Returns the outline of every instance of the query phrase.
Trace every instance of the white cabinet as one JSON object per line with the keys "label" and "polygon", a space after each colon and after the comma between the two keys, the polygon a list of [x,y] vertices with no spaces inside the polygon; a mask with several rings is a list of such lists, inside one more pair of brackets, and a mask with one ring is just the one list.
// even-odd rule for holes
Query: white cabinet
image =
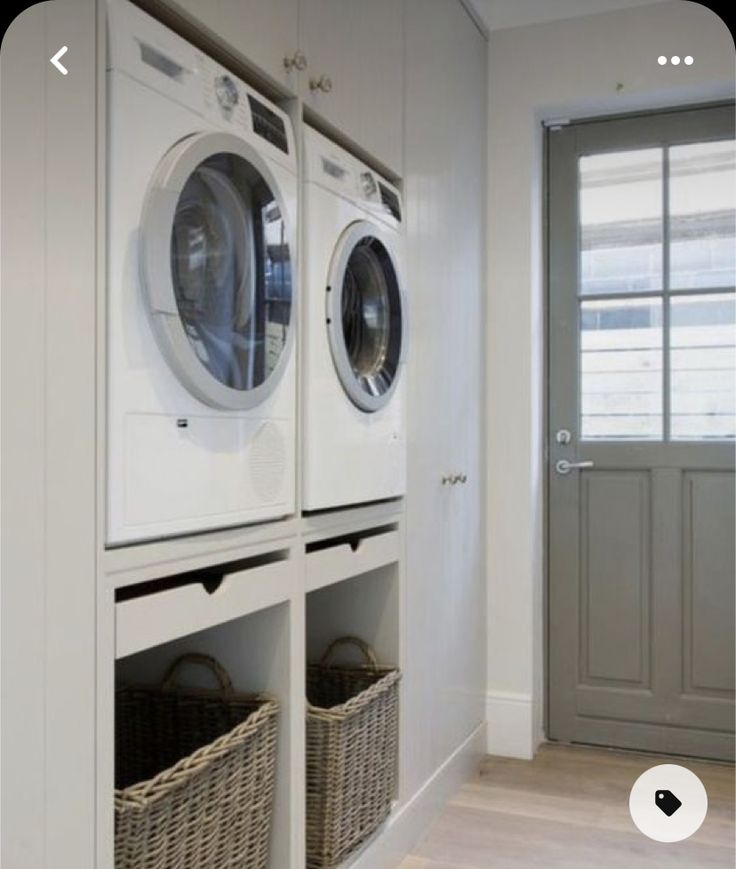
{"label": "white cabinet", "polygon": [[307,106],[392,170],[400,174],[402,166],[403,60],[404,2],[397,0],[301,0],[301,24],[300,45],[308,63],[306,74],[301,77],[301,94]]}
{"label": "white cabinet", "polygon": [[[198,28],[205,28],[209,36],[227,44],[245,64],[257,67],[291,91],[296,91],[298,70],[293,65],[287,68],[285,61],[293,61],[298,51],[298,40],[299,0],[154,0],[154,2],[167,7]],[[144,5],[152,7],[151,0]]]}
{"label": "white cabinet", "polygon": [[299,94],[310,112],[398,175],[402,172],[402,157],[404,46],[404,0],[140,0],[145,7],[165,18],[173,12],[187,28],[196,28],[246,65],[264,73],[291,94]]}
{"label": "white cabinet", "polygon": [[[483,720],[485,640],[484,628],[485,600],[483,568],[483,464],[481,435],[483,427],[484,191],[486,104],[486,41],[460,4],[437,0],[406,0],[406,140],[404,169],[411,327],[409,362],[409,452],[407,513],[407,612],[415,614],[407,624],[409,670],[404,683],[410,702],[413,759],[410,788],[421,784]],[[461,479],[443,483],[444,476]]]}

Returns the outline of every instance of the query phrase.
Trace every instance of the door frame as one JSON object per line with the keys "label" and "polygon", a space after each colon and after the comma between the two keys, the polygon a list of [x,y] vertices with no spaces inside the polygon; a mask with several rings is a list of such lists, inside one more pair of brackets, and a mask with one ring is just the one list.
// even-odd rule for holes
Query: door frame
{"label": "door frame", "polygon": [[543,274],[542,287],[542,400],[543,406],[541,434],[543,447],[542,500],[543,507],[542,526],[542,630],[543,668],[542,722],[544,739],[548,739],[550,711],[551,682],[549,677],[551,636],[550,627],[550,569],[549,554],[550,532],[550,481],[552,472],[549,447],[550,391],[550,332],[551,328],[550,311],[551,286],[550,273],[550,136],[556,128],[570,124],[599,123],[686,112],[712,108],[734,108],[734,101],[720,99],[701,103],[673,105],[636,111],[597,115],[543,122],[541,206]]}

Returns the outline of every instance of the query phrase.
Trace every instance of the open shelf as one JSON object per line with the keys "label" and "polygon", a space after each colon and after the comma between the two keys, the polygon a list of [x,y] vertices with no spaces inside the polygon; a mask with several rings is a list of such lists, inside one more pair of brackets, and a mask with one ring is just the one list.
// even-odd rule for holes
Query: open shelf
{"label": "open shelf", "polygon": [[[228,564],[220,572],[210,571],[195,578],[186,575],[167,581],[171,587],[117,601],[117,638],[116,685],[159,685],[173,661],[183,654],[194,652],[213,656],[227,671],[237,692],[269,694],[279,702],[278,737],[273,823],[271,831],[270,868],[277,869],[293,865],[295,807],[294,790],[294,747],[298,745],[303,709],[294,699],[303,695],[303,681],[294,675],[293,605],[289,597],[295,566],[291,559],[277,556],[263,564]],[[188,687],[212,687],[210,678],[197,667],[183,669],[177,683]]]}
{"label": "open shelf", "polygon": [[308,594],[306,600],[306,653],[308,662],[317,662],[332,641],[339,637],[349,635],[358,637],[368,643],[376,653],[379,663],[400,665],[400,599],[399,566],[396,561],[347,579],[316,589]]}
{"label": "open shelf", "polygon": [[[100,608],[103,628],[99,641],[104,665],[100,679],[100,771],[98,804],[101,815],[100,864],[113,869],[113,769],[114,745],[113,686],[125,684],[157,684],[176,657],[188,652],[206,653],[221,663],[231,676],[235,689],[246,693],[265,692],[279,700],[278,751],[270,869],[298,869],[304,865],[304,812],[305,660],[317,661],[334,638],[347,635],[362,637],[374,650],[380,663],[403,667],[401,633],[403,537],[399,516],[387,515],[370,524],[367,516],[342,515],[336,523],[319,527],[304,522],[295,536],[218,549],[217,553],[195,552],[189,541],[169,541],[149,550],[158,557],[147,564],[140,563],[142,551],[121,553],[102,590]],[[180,680],[190,687],[210,685],[208,674],[193,668],[184,671]],[[335,661],[357,661],[354,651],[340,649]],[[399,757],[399,788],[403,780],[401,751]]]}
{"label": "open shelf", "polygon": [[[309,839],[315,849],[324,848],[323,834],[334,848],[335,838],[330,818],[337,818],[355,835],[359,828],[372,831],[344,857],[344,866],[351,865],[386,824],[385,811],[390,804],[394,811],[402,790],[402,714],[398,713],[399,733],[389,737],[393,728],[385,729],[385,710],[390,707],[394,716],[397,688],[400,705],[403,692],[400,682],[371,697],[373,686],[387,671],[382,670],[373,676],[368,658],[355,643],[335,646],[328,660],[329,667],[312,669],[308,690],[310,701],[320,706],[325,700],[340,703],[362,694],[365,704],[347,726],[352,736],[343,744],[339,732],[332,735],[336,751],[343,753],[341,764],[324,776],[324,723],[312,722],[307,741],[307,791],[317,803],[307,804],[308,816],[323,799],[329,807],[326,830]],[[306,594],[305,645],[307,663],[319,664],[334,641],[346,637],[357,638],[373,649],[378,666],[403,669],[401,633],[402,611],[401,563],[398,559],[400,534],[392,527],[367,536],[352,547],[349,541],[308,550],[306,573],[310,575],[309,560],[314,558],[312,584],[321,575],[325,582]],[[349,783],[342,780],[351,764],[360,769],[383,769],[379,780],[370,781],[349,775]],[[359,736],[359,722],[381,721],[375,730],[369,729]],[[392,780],[386,781],[385,762],[390,758],[394,767]],[[362,565],[378,564],[366,570],[358,570],[356,556],[364,558]],[[399,738],[395,753],[383,740]],[[354,668],[347,671],[331,670],[332,665]],[[341,568],[348,573],[348,578],[338,579]],[[327,573],[317,574],[317,564]],[[389,696],[392,706],[383,706]],[[383,806],[374,816],[377,804]],[[329,562],[317,557],[329,556]]]}

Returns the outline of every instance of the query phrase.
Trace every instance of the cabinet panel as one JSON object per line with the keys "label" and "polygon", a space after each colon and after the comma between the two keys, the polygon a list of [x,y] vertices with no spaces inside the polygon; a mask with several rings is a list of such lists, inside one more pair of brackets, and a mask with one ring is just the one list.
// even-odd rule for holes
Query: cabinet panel
{"label": "cabinet panel", "polygon": [[445,158],[451,169],[450,191],[446,202],[452,275],[445,292],[450,298],[453,350],[451,430],[450,441],[453,472],[462,474],[466,481],[452,488],[451,520],[448,526],[450,541],[450,566],[445,588],[451,633],[446,645],[453,650],[446,665],[449,693],[442,733],[438,734],[438,749],[443,757],[455,748],[485,716],[484,700],[486,647],[485,642],[486,605],[484,567],[484,466],[483,456],[485,355],[483,350],[485,234],[486,71],[487,43],[460,2],[444,3],[449,56],[434,74],[448,77],[448,93],[445,105],[433,109],[443,114],[450,146]]}
{"label": "cabinet panel", "polygon": [[[301,25],[300,44],[308,62],[308,68],[301,78],[302,95],[307,105],[360,146],[400,175],[402,167],[403,56],[404,2],[398,0],[301,0]],[[310,89],[310,80],[319,80],[323,75],[330,79],[331,88],[328,92]]]}
{"label": "cabinet panel", "polygon": [[[407,501],[407,611],[414,614],[407,627],[408,671],[405,683],[414,764],[411,775],[428,776],[482,722],[485,673],[485,604],[482,527],[483,315],[484,245],[485,61],[487,45],[460,3],[443,0],[408,0],[406,7],[406,143],[405,187],[411,338],[408,363],[409,387],[409,497]],[[444,474],[465,475],[466,481],[443,485]]]}
{"label": "cabinet panel", "polygon": [[293,57],[298,47],[298,0],[156,0],[162,5],[181,15],[197,26],[204,26],[219,42],[227,44],[234,52],[251,65],[258,67],[278,82],[295,92],[297,85],[297,71],[287,72],[283,62],[286,57]]}

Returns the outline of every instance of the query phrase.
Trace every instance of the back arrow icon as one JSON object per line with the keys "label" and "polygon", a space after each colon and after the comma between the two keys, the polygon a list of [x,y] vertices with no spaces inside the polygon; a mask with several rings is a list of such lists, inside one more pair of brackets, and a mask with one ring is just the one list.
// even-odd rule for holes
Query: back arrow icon
{"label": "back arrow icon", "polygon": [[55,55],[50,58],[51,64],[55,66],[63,75],[67,75],[68,71],[60,61],[60,59],[68,50],[68,46],[62,46]]}

